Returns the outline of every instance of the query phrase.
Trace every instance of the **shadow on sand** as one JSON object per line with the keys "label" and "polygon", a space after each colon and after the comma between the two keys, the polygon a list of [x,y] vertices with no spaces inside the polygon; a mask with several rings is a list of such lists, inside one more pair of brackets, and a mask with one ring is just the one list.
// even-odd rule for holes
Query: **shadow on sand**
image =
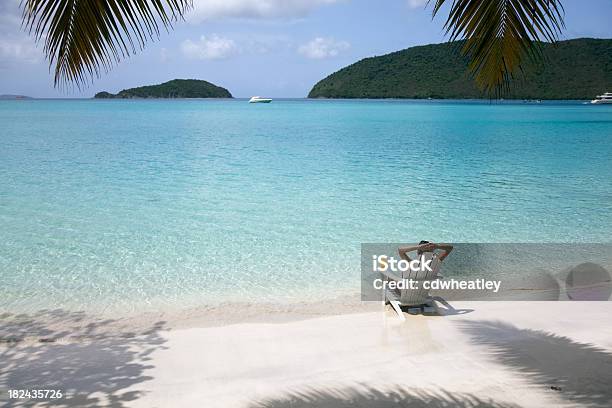
{"label": "shadow on sand", "polygon": [[62,390],[64,398],[36,400],[38,407],[123,407],[126,402],[139,398],[143,393],[139,385],[152,378],[145,375],[145,371],[150,368],[150,354],[157,349],[164,347],[164,340],[159,333],[164,327],[165,322],[158,322],[143,330],[132,332],[117,329],[117,321],[110,319],[95,319],[81,312],[70,312],[62,310],[44,310],[33,314],[23,315],[0,314],[0,405],[4,407],[20,407],[31,406],[34,401],[26,399],[8,399],[8,389],[45,389]]}
{"label": "shadow on sand", "polygon": [[355,388],[320,390],[314,389],[301,392],[296,392],[280,398],[273,398],[254,403],[248,408],[427,408],[517,408],[517,405],[497,402],[487,399],[481,399],[469,394],[441,392],[417,391],[403,391],[399,385],[392,391],[384,391],[365,386],[360,386]]}
{"label": "shadow on sand", "polygon": [[400,306],[401,310],[406,313],[411,314],[411,310],[418,310],[418,313],[427,316],[439,316],[441,317],[446,316],[467,314],[473,312],[475,309],[457,309],[453,306],[447,301],[443,297],[435,296],[431,298],[436,302],[433,302],[435,312],[427,312],[420,306],[415,307],[413,306]]}
{"label": "shadow on sand", "polygon": [[588,407],[610,407],[612,403],[612,354],[593,345],[576,342],[566,337],[547,332],[528,329],[521,329],[511,325],[494,321],[467,321],[459,323],[462,330],[468,334],[476,344],[484,346],[490,355],[499,363],[514,370],[518,374],[550,391],[557,392],[559,397]]}

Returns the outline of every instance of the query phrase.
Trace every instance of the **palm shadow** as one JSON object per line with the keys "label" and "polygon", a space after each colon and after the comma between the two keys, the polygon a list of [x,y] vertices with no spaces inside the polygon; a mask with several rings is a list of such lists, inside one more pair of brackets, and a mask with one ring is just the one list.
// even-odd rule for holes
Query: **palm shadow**
{"label": "palm shadow", "polygon": [[612,396],[612,354],[593,345],[574,341],[570,338],[543,331],[519,328],[505,323],[494,321],[466,321],[459,323],[462,331],[466,332],[476,343],[485,346],[489,354],[499,362],[550,391],[557,392],[559,397],[590,407],[610,407]]}
{"label": "palm shadow", "polygon": [[[71,312],[63,310],[44,310],[31,314],[16,315],[7,313],[0,315],[0,405],[14,408],[30,406],[35,402],[38,407],[124,407],[126,402],[134,400],[144,394],[141,384],[152,378],[144,373],[151,368],[150,353],[164,346],[165,341],[158,333],[164,329],[165,322],[159,322],[137,331],[120,330],[116,320],[95,318],[80,312]],[[49,389],[62,391],[64,397],[57,399],[40,399],[35,401],[27,399],[8,399],[8,389],[16,390]]]}
{"label": "palm shadow", "polygon": [[300,392],[294,392],[282,397],[266,399],[252,404],[248,408],[394,408],[504,408],[518,408],[518,405],[499,402],[488,399],[481,399],[471,394],[457,393],[451,393],[443,391],[435,392],[419,390],[404,391],[400,385],[393,386],[391,391],[387,391],[360,385],[351,388],[335,389],[311,389]]}

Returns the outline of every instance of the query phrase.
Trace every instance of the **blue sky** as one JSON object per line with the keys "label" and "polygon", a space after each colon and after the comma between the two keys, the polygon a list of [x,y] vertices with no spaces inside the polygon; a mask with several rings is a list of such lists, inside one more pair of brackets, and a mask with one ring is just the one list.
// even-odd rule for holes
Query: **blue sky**
{"label": "blue sky", "polygon": [[[442,28],[443,15],[431,20],[431,5],[426,9],[424,0],[194,0],[194,8],[189,14],[186,22],[177,23],[173,31],[162,34],[158,41],[149,43],[143,52],[124,61],[81,91],[55,89],[40,47],[20,29],[19,0],[0,0],[0,93],[21,94],[39,97],[89,97],[101,90],[116,92],[124,88],[163,82],[175,78],[193,78],[204,79],[225,87],[236,97],[259,95],[275,97],[303,97],[317,81],[340,68],[365,57],[383,54],[416,45],[443,42],[445,38]],[[562,38],[592,37],[612,39],[612,0],[564,0],[567,27]]]}

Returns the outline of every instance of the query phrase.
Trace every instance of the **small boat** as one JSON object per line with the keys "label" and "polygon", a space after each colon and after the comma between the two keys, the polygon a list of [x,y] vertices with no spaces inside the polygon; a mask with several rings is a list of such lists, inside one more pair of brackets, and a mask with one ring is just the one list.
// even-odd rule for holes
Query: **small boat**
{"label": "small boat", "polygon": [[252,96],[254,97],[250,98],[249,103],[268,103],[272,102],[272,99],[268,98],[263,98],[259,96]]}
{"label": "small boat", "polygon": [[607,92],[602,95],[599,95],[589,103],[593,104],[612,104],[612,92]]}

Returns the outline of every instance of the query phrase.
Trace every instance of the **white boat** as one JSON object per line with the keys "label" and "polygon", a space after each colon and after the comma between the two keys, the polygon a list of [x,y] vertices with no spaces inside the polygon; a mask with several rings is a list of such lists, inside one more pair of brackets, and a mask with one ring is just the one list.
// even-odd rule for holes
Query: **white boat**
{"label": "white boat", "polygon": [[596,96],[596,98],[591,101],[591,104],[612,104],[612,92],[607,92],[602,95]]}
{"label": "white boat", "polygon": [[252,96],[254,97],[250,98],[249,103],[268,103],[272,102],[272,99],[268,98],[263,98],[259,96]]}

